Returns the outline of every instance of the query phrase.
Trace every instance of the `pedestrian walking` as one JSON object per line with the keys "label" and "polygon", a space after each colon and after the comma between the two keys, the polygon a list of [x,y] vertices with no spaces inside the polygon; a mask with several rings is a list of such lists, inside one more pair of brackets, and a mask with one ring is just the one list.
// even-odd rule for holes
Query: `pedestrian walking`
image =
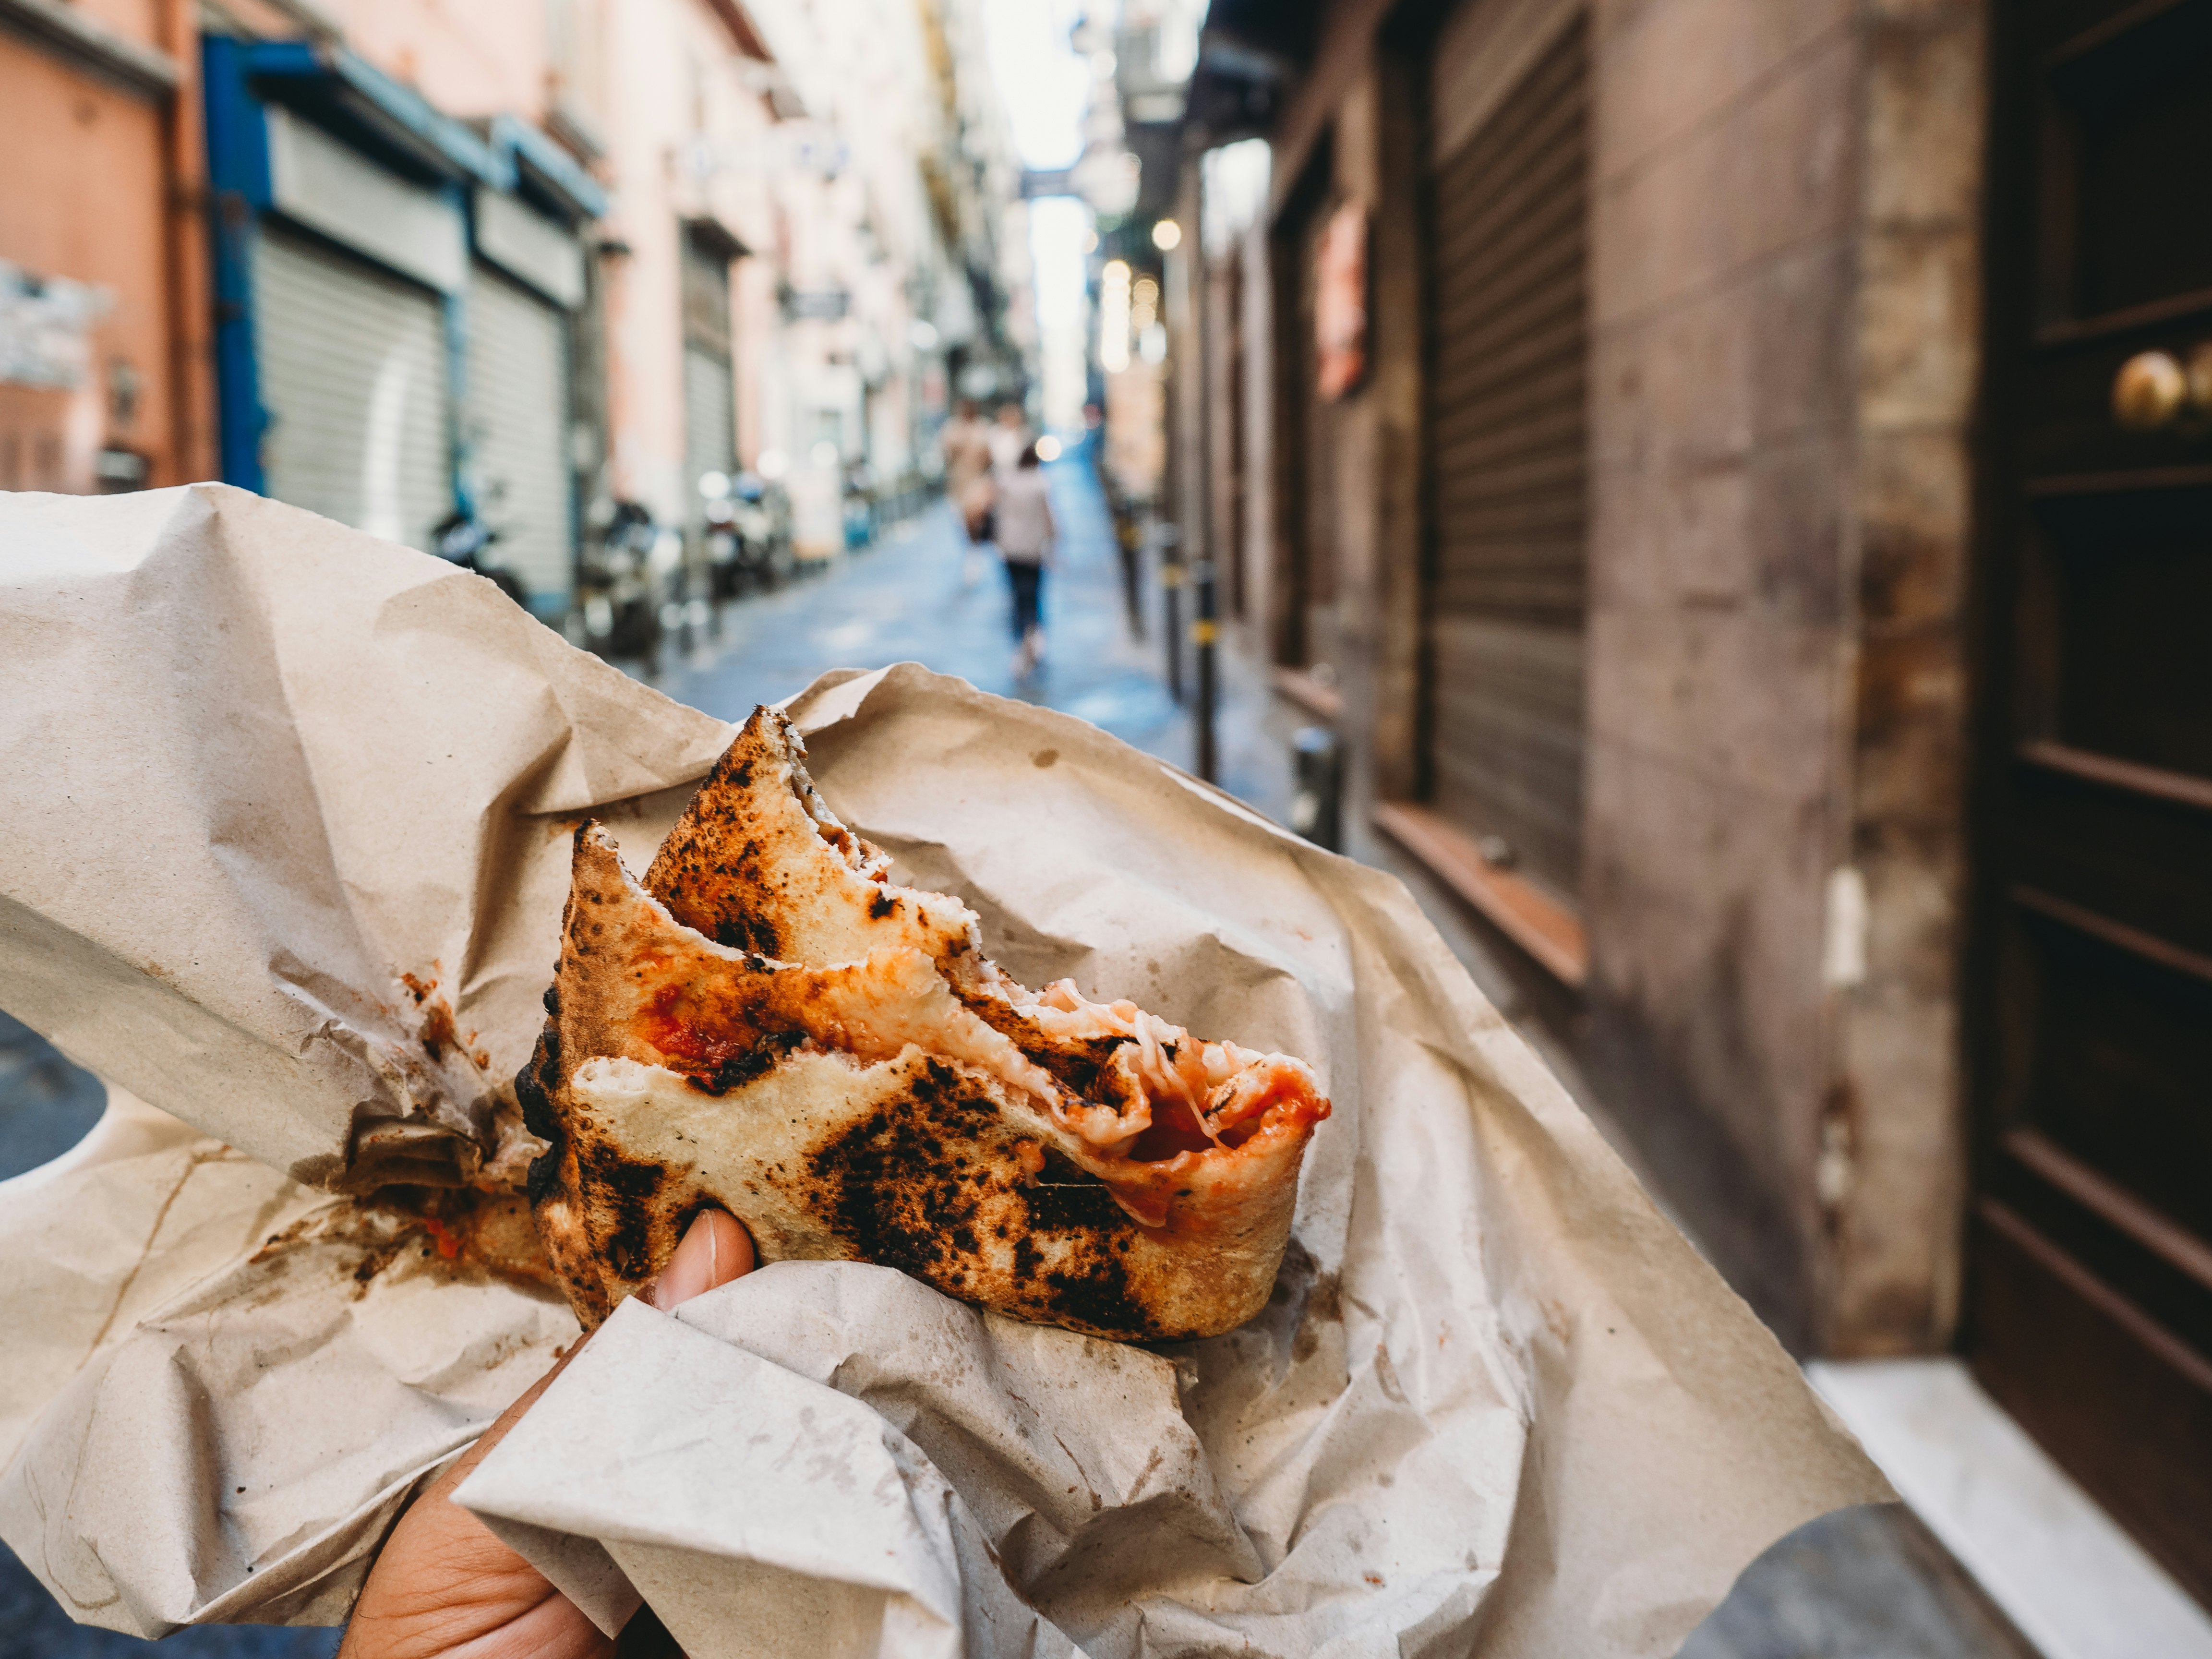
{"label": "pedestrian walking", "polygon": [[963,586],[972,586],[981,573],[984,548],[992,538],[991,515],[997,492],[991,428],[982,421],[977,404],[964,399],[939,436],[950,497],[958,514],[967,544],[963,552]]}
{"label": "pedestrian walking", "polygon": [[1012,622],[1017,648],[1013,666],[1018,676],[1031,674],[1043,659],[1044,637],[1042,622],[1042,586],[1056,538],[1056,527],[1036,445],[1030,441],[1019,451],[1013,471],[1000,485],[996,512],[998,544],[1008,577],[1012,602]]}

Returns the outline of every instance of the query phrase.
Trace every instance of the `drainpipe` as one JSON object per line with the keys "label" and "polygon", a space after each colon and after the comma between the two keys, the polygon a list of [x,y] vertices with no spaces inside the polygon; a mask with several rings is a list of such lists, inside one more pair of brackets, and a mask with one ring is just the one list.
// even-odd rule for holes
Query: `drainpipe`
{"label": "drainpipe", "polygon": [[1216,721],[1218,695],[1217,643],[1218,634],[1213,544],[1215,492],[1213,444],[1214,398],[1213,351],[1208,315],[1211,287],[1199,224],[1194,222],[1189,238],[1190,342],[1197,374],[1197,469],[1191,501],[1198,538],[1197,556],[1188,566],[1195,599],[1192,635],[1195,666],[1195,771],[1204,781],[1218,782],[1218,765]]}
{"label": "drainpipe", "polygon": [[215,428],[214,351],[210,331],[214,300],[210,284],[207,187],[200,55],[196,0],[161,0],[155,21],[160,45],[177,65],[180,77],[164,109],[162,240],[169,359],[167,365],[170,425],[168,474],[149,481],[159,485],[196,481],[219,477]]}
{"label": "drainpipe", "polygon": [[471,405],[468,394],[469,360],[469,286],[474,262],[475,234],[473,202],[467,185],[448,184],[442,192],[465,227],[465,261],[458,289],[443,296],[441,309],[447,372],[447,406],[449,484],[453,510],[472,519],[477,514],[473,434],[471,429]]}

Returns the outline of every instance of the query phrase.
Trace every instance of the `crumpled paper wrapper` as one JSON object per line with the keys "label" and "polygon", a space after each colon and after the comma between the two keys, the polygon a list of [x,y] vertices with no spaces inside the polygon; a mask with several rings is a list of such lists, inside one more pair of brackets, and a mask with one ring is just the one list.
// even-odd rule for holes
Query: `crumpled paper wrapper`
{"label": "crumpled paper wrapper", "polygon": [[[1267,1310],[1244,1329],[1195,1344],[1121,1346],[982,1314],[889,1270],[859,1264],[775,1263],[674,1313],[626,1304],[459,1494],[611,1632],[647,1601],[691,1655],[1668,1655],[1767,1543],[1826,1510],[1891,1495],[1767,1333],[1661,1217],[1550,1075],[1481,997],[1395,880],[1315,848],[1093,727],[908,666],[822,680],[793,704],[826,797],[896,858],[897,878],[963,896],[1010,972],[1137,1000],[1205,1034],[1308,1057],[1336,1103],[1307,1158],[1293,1243]],[[0,1316],[17,1333],[0,1388],[0,1532],[78,1619],[151,1636],[193,1621],[338,1621],[404,1504],[575,1334],[556,1296],[353,1197],[392,1182],[497,1185],[527,1157],[506,1085],[537,1032],[578,817],[606,817],[638,870],[729,733],[567,646],[468,574],[253,496],[198,486],[106,501],[0,496],[0,1003],[121,1086],[94,1143],[0,1193]]]}

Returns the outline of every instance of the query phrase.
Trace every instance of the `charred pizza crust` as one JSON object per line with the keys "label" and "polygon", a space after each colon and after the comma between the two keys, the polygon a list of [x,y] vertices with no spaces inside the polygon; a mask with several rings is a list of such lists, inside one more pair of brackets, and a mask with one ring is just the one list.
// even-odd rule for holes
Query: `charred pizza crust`
{"label": "charred pizza crust", "polygon": [[715,770],[640,885],[597,825],[580,828],[548,1026],[518,1085],[532,1128],[551,1146],[531,1172],[531,1200],[549,1255],[587,1327],[652,1279],[700,1208],[720,1204],[747,1224],[763,1259],[858,1259],[899,1267],[952,1295],[1027,1319],[1123,1340],[1204,1335],[1240,1324],[1264,1304],[1288,1236],[1304,1147],[1328,1105],[1301,1062],[1194,1040],[1126,1004],[1088,1005],[1062,986],[1039,997],[1000,975],[981,954],[974,917],[956,899],[891,885],[884,856],[837,823],[805,775],[797,735],[775,711],[760,710]]}

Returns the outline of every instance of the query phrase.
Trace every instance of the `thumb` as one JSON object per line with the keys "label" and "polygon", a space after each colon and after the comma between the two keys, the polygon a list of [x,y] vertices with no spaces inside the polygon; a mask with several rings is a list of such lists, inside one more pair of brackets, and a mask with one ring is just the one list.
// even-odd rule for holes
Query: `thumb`
{"label": "thumb", "polygon": [[691,1224],[646,1297],[651,1305],[664,1312],[751,1271],[757,1264],[752,1240],[740,1222],[718,1208],[703,1211]]}

